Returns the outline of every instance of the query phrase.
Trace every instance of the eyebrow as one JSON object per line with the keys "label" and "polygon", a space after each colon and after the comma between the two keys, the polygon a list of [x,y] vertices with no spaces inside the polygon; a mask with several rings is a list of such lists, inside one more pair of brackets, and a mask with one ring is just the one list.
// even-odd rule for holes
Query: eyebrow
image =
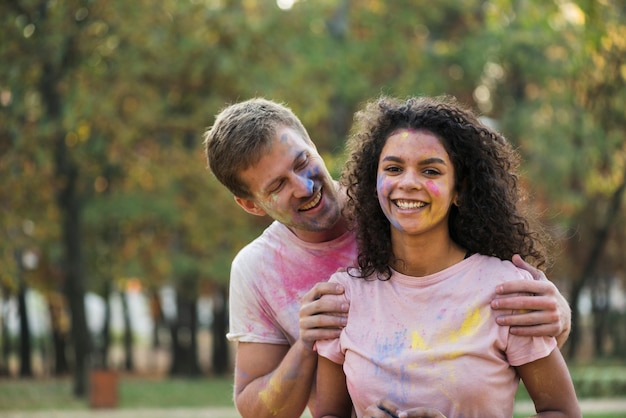
{"label": "eyebrow", "polygon": [[[434,157],[430,157],[432,158],[427,158],[419,162],[420,165],[437,164],[446,164],[444,160],[440,158]],[[382,160],[383,162],[390,161],[394,162],[398,162],[400,163],[405,161],[400,157],[395,156],[391,155],[392,156],[387,156]]]}

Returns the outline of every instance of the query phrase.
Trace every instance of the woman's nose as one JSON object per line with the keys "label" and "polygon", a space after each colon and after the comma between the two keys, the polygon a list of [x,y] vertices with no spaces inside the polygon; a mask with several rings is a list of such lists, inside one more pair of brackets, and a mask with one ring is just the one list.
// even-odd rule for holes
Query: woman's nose
{"label": "woman's nose", "polygon": [[405,189],[416,189],[418,190],[423,188],[422,180],[418,173],[411,171],[413,170],[409,170],[404,172],[400,180],[399,186]]}

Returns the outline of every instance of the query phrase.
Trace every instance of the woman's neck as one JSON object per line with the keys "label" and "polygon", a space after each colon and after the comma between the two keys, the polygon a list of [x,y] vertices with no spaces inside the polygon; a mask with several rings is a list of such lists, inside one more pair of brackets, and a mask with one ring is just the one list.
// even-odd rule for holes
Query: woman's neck
{"label": "woman's neck", "polygon": [[426,239],[423,237],[414,237],[406,235],[401,235],[396,238],[392,232],[392,241],[393,249],[396,260],[391,263],[391,267],[402,274],[410,276],[421,277],[433,274],[443,270],[456,264],[463,260],[466,255],[466,250],[450,239],[451,238],[447,235],[438,239],[433,237]]}

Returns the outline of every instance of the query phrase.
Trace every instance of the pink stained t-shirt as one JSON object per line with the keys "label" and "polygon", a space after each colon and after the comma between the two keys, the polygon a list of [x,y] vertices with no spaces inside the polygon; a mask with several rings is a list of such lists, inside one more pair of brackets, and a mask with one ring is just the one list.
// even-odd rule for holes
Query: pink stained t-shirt
{"label": "pink stained t-shirt", "polygon": [[232,341],[293,345],[299,336],[299,311],[303,295],[319,282],[325,281],[341,267],[353,265],[356,257],[356,241],[353,232],[347,232],[335,240],[319,243],[309,243],[301,240],[284,225],[275,221],[257,238],[242,249],[233,260],[231,268],[229,300],[229,317],[230,325],[227,338]]}
{"label": "pink stained t-shirt", "polygon": [[522,365],[547,356],[556,346],[555,338],[532,338],[509,335],[509,328],[497,325],[490,304],[497,284],[516,279],[532,279],[528,273],[517,268],[510,262],[476,254],[436,274],[418,278],[404,275],[394,271],[389,281],[359,279],[342,272],[335,273],[330,280],[346,286],[345,298],[350,302],[348,323],[338,340],[317,341],[316,347],[319,354],[343,366],[349,391],[358,416],[362,416],[366,407],[385,397],[405,409],[421,406],[436,408],[447,417],[511,417],[519,378],[513,366]]}

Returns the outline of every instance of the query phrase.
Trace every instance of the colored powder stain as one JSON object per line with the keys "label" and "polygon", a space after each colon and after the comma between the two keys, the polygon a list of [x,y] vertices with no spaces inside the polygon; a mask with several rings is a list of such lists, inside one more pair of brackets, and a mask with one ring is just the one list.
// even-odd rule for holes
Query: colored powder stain
{"label": "colored powder stain", "polygon": [[437,321],[438,320],[444,319],[443,318],[446,312],[446,309],[442,309],[437,317]]}
{"label": "colored powder stain", "polygon": [[432,180],[428,180],[426,183],[426,186],[431,193],[436,196],[440,196],[441,193],[439,188]]}
{"label": "colored powder stain", "polygon": [[312,178],[320,176],[321,170],[319,166],[316,166],[311,169],[307,169],[307,171],[306,173],[308,177]]}
{"label": "colored powder stain", "polygon": [[446,359],[451,360],[453,360],[461,356],[467,352],[460,350],[458,350],[456,351],[449,352],[446,356]]}
{"label": "colored powder stain", "polygon": [[460,338],[470,336],[474,334],[478,328],[482,321],[482,316],[479,308],[477,308],[467,316],[461,325],[457,332],[450,335],[450,341],[456,341]]}
{"label": "colored powder stain", "polygon": [[314,189],[314,181],[311,179],[307,177],[306,179],[306,183],[307,189],[309,194],[312,194]]}
{"label": "colored powder stain", "polygon": [[468,336],[472,335],[477,329],[482,321],[482,316],[479,308],[476,308],[466,319],[463,323],[460,330],[461,335]]}
{"label": "colored powder stain", "polygon": [[411,334],[411,349],[416,349],[424,351],[426,351],[430,348],[428,346],[421,336],[417,331],[413,331]]}
{"label": "colored powder stain", "polygon": [[280,394],[280,384],[273,377],[268,383],[268,387],[259,393],[260,398],[270,413],[275,416],[279,414],[282,408],[276,407],[272,407],[273,401],[277,394]]}

